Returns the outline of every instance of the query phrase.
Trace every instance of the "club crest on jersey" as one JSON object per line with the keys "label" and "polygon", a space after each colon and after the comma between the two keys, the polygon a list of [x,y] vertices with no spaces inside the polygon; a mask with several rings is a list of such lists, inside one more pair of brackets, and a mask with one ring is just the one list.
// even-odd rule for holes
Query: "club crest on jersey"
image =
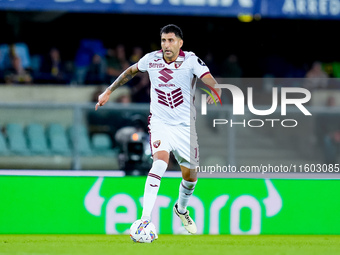
{"label": "club crest on jersey", "polygon": [[175,68],[177,69],[182,65],[183,61],[176,61],[174,64]]}
{"label": "club crest on jersey", "polygon": [[153,146],[156,148],[158,148],[160,146],[161,142],[160,140],[155,140],[157,141],[153,142]]}

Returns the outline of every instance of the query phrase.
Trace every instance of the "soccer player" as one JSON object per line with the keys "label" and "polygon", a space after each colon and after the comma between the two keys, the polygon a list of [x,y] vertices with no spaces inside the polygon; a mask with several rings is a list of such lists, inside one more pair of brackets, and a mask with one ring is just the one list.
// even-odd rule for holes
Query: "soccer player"
{"label": "soccer player", "polygon": [[153,163],[146,180],[144,193],[142,219],[150,221],[151,215],[160,185],[161,179],[167,168],[169,160],[169,153],[172,152],[180,166],[182,174],[182,179],[179,189],[179,198],[174,207],[174,212],[181,220],[187,231],[193,234],[197,232],[196,224],[189,215],[187,207],[190,198],[195,188],[197,180],[197,174],[195,170],[199,160],[197,137],[195,126],[195,114],[194,99],[197,77],[201,79],[204,83],[212,87],[214,99],[209,96],[206,103],[211,104],[221,96],[221,89],[214,88],[217,83],[205,63],[192,52],[182,51],[183,41],[183,33],[178,26],[170,24],[161,28],[161,50],[152,52],[145,55],[135,64],[125,70],[99,97],[95,108],[102,106],[108,101],[111,93],[134,77],[139,72],[148,72],[151,83],[150,94],[151,98],[149,122],[150,138],[150,144],[152,152]]}

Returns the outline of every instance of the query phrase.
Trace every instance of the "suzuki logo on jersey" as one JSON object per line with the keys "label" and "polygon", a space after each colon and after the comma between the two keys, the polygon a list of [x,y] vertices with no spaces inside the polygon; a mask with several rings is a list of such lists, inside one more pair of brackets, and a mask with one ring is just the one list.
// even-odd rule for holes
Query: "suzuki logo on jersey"
{"label": "suzuki logo on jersey", "polygon": [[169,107],[173,109],[174,108],[178,106],[184,102],[183,100],[183,96],[181,88],[178,88],[169,93],[166,93],[160,90],[156,89],[155,90],[158,96],[158,103],[162,104]]}
{"label": "suzuki logo on jersey", "polygon": [[160,71],[159,72],[162,76],[157,77],[161,80],[166,83],[172,79],[174,78],[169,74],[171,74],[174,72],[170,70],[171,69],[165,68]]}

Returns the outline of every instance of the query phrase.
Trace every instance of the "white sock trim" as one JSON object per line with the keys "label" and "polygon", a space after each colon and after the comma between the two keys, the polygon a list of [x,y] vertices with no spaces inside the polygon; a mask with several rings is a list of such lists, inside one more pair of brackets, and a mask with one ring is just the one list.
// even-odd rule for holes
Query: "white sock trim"
{"label": "white sock trim", "polygon": [[194,190],[194,189],[196,185],[197,181],[193,182],[187,181],[183,179],[182,178],[181,184],[185,189],[190,190]]}
{"label": "white sock trim", "polygon": [[190,198],[195,188],[197,181],[193,182],[187,181],[183,179],[182,180],[180,184],[179,194],[178,205],[178,211],[182,214],[186,213],[187,209],[186,209]]}

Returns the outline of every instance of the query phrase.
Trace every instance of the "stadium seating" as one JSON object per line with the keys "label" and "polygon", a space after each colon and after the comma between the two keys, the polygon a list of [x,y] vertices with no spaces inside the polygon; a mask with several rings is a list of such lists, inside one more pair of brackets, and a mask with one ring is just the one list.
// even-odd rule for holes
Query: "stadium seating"
{"label": "stadium seating", "polygon": [[29,150],[27,146],[26,139],[24,134],[24,130],[22,125],[14,123],[9,123],[11,124],[7,124],[6,129],[8,137],[9,148],[13,153],[21,155],[28,155],[30,154]]}
{"label": "stadium seating", "polygon": [[73,126],[66,128],[58,123],[52,123],[48,125],[45,133],[45,128],[43,125],[36,123],[31,123],[24,127],[22,125],[14,123],[10,123],[6,125],[7,141],[5,135],[0,131],[0,155],[11,155],[49,156],[54,155],[71,156],[77,139],[79,152],[81,156],[112,155],[114,152],[111,139],[109,135],[104,133],[95,133],[91,140],[88,130],[85,125]]}
{"label": "stadium seating", "polygon": [[83,124],[76,126],[68,126],[64,124],[56,123],[30,123],[26,125],[15,123],[8,123],[0,128],[0,169],[60,169],[71,169],[75,150],[75,143],[78,143],[79,157],[81,168],[85,170],[91,170],[96,169],[100,170],[107,169],[118,169],[117,152],[112,146],[112,141],[110,135],[101,133],[96,133],[91,139],[87,126]]}
{"label": "stadium seating", "polygon": [[65,128],[61,125],[56,123],[51,123],[47,128],[47,138],[48,136],[51,152],[54,154],[66,156],[70,156],[71,155],[71,151],[69,141],[67,137]]}
{"label": "stadium seating", "polygon": [[80,45],[79,48],[76,53],[75,60],[75,67],[76,67],[75,71],[76,81],[81,84],[84,84],[86,75],[87,69],[91,62],[92,57],[94,54],[98,54],[102,56],[105,55],[106,50],[103,45],[103,43],[101,40],[93,39],[84,39],[80,41]]}
{"label": "stadium seating", "polygon": [[110,149],[112,148],[112,143],[111,139],[109,135],[104,133],[97,133],[92,136],[92,140],[93,148],[96,154],[99,155],[109,155],[114,153],[114,150]]}
{"label": "stadium seating", "polygon": [[16,43],[15,45],[15,49],[17,56],[19,56],[21,60],[23,68],[29,68],[31,66],[30,57],[29,49],[26,43],[22,42],[20,43]]}
{"label": "stadium seating", "polygon": [[0,130],[0,155],[7,155],[9,153],[5,138],[2,132]]}
{"label": "stadium seating", "polygon": [[87,156],[87,155],[91,155],[93,154],[92,152],[90,138],[86,127],[84,126],[86,125],[81,125],[77,127],[73,126],[69,128],[69,136],[73,146],[74,149],[76,145],[76,138],[78,142],[78,147],[80,155]]}
{"label": "stadium seating", "polygon": [[[22,42],[20,43],[15,43],[14,46],[15,52],[17,56],[21,59],[22,66],[25,68],[29,68],[31,66],[29,49],[26,43]],[[0,69],[6,69],[10,64],[10,56],[9,58],[10,50],[10,46],[7,44],[1,44],[0,47]]]}
{"label": "stadium seating", "polygon": [[29,149],[33,155],[49,155],[50,153],[49,148],[48,150],[47,140],[45,134],[44,128],[42,125],[34,123],[30,123],[26,128],[26,132],[28,144]]}

